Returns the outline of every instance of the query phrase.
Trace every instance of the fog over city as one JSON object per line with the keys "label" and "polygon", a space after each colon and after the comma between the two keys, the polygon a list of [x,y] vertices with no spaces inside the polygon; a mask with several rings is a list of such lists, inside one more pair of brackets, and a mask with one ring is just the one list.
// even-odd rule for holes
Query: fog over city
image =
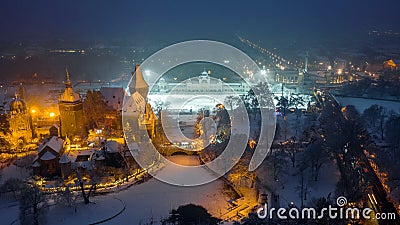
{"label": "fog over city", "polygon": [[328,0],[230,1],[92,0],[39,0],[35,1],[1,0],[0,8],[0,224],[44,225],[48,224],[189,225],[299,225],[345,225],[349,224],[400,225],[400,72],[400,2],[396,0]]}

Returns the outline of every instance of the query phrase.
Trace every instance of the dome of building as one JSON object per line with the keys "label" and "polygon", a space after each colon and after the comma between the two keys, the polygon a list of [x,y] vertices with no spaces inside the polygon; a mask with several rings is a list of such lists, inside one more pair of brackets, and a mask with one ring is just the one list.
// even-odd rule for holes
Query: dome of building
{"label": "dome of building", "polygon": [[200,76],[203,77],[207,77],[210,75],[204,70],[201,74]]}
{"label": "dome of building", "polygon": [[26,112],[26,103],[21,99],[17,97],[10,103],[10,112],[15,113],[22,113]]}

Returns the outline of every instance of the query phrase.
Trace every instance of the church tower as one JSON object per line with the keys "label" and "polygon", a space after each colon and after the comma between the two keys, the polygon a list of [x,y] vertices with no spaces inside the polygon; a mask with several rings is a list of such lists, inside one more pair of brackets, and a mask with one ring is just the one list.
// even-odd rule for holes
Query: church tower
{"label": "church tower", "polygon": [[139,65],[136,65],[135,72],[132,73],[132,77],[131,81],[129,85],[129,90],[131,95],[132,95],[136,92],[138,92],[147,102],[147,97],[149,90],[149,86],[144,79]]}
{"label": "church tower", "polygon": [[14,99],[10,104],[10,130],[13,137],[18,139],[22,138],[26,141],[30,141],[32,137],[32,133],[31,122],[30,116],[27,110],[27,107],[24,101],[16,95]]}
{"label": "church tower", "polygon": [[74,92],[72,88],[72,84],[70,80],[70,76],[67,67],[66,69],[66,76],[65,89],[63,93],[59,97],[58,101],[60,114],[61,124],[61,133],[62,137],[68,136],[69,137],[80,136],[84,136],[84,128],[83,124],[84,120],[83,105],[82,100],[80,94]]}

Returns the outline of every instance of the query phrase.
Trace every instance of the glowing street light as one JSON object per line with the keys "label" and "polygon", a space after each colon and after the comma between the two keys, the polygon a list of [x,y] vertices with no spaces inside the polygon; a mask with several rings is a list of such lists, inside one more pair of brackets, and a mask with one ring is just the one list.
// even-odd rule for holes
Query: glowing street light
{"label": "glowing street light", "polygon": [[55,115],[55,113],[54,112],[50,112],[49,115],[50,117],[54,117]]}
{"label": "glowing street light", "polygon": [[249,145],[251,149],[254,149],[257,142],[253,139],[249,141]]}

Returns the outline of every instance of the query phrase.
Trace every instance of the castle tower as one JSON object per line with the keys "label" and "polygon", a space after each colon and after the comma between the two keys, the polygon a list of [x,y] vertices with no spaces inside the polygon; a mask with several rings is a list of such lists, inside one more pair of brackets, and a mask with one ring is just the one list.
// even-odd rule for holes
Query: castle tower
{"label": "castle tower", "polygon": [[149,90],[149,86],[144,79],[139,65],[136,65],[135,72],[132,73],[132,77],[131,82],[129,85],[129,90],[131,95],[137,92],[147,101],[147,98]]}
{"label": "castle tower", "polygon": [[70,76],[68,71],[66,67],[66,76],[65,89],[63,93],[59,97],[58,101],[60,114],[61,124],[61,137],[69,136],[68,137],[80,136],[84,136],[84,128],[83,124],[84,120],[83,105],[81,97],[79,94],[74,92],[72,88],[72,84],[70,80]]}

